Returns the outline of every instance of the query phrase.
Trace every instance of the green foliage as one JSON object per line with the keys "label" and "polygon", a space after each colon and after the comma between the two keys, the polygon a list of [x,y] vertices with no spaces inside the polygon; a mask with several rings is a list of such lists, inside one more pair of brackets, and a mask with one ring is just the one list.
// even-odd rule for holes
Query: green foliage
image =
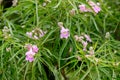
{"label": "green foliage", "polygon": [[[101,11],[96,15],[95,12],[81,13],[79,10],[78,5],[83,3],[87,5],[88,8],[91,8],[85,0],[52,0],[49,2],[51,0],[19,0],[17,6],[13,6],[9,8],[4,9],[0,6],[0,80],[120,80],[120,40],[120,13],[120,6],[119,8],[120,0],[92,0],[100,3]],[[94,55],[89,55],[89,52],[83,50],[83,45],[79,42],[75,40],[74,35],[80,36],[84,34],[89,34],[93,42],[88,43],[87,50],[89,50],[89,47],[92,46],[94,51]],[[35,56],[35,60],[33,62],[29,62],[25,60],[25,56],[26,50],[25,45],[26,43],[34,44],[38,46],[39,50]],[[39,39],[33,39],[28,37],[25,33],[35,29],[39,29],[39,28],[47,32],[45,35]],[[69,39],[60,39],[60,29],[57,22],[63,22],[64,27],[69,29],[70,35]],[[8,27],[9,31],[7,34],[3,32],[4,26]],[[70,12],[74,7],[75,11],[75,15],[71,15]],[[111,33],[110,34],[109,39],[105,37],[107,32]],[[42,4],[46,4],[45,6]]]}

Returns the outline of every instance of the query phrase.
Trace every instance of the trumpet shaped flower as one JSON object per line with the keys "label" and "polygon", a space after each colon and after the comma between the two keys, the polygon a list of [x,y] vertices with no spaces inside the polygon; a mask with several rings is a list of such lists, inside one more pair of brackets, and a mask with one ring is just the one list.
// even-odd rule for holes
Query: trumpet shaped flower
{"label": "trumpet shaped flower", "polygon": [[27,44],[26,47],[28,51],[26,53],[26,60],[30,62],[34,61],[34,57],[35,55],[38,51],[39,50],[37,46],[35,45]]}
{"label": "trumpet shaped flower", "polygon": [[60,33],[60,38],[65,38],[66,39],[70,36],[69,29],[64,29],[66,28],[62,27]]}
{"label": "trumpet shaped flower", "polygon": [[26,52],[26,60],[30,62],[34,61],[34,56],[35,54],[32,50],[31,48],[31,50]]}

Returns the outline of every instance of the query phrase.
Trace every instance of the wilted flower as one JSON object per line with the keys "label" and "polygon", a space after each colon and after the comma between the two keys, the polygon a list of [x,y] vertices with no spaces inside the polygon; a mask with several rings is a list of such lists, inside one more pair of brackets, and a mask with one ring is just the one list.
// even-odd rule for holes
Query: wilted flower
{"label": "wilted flower", "polygon": [[74,37],[76,41],[81,42],[83,42],[81,41],[85,38],[82,36],[75,35]]}
{"label": "wilted flower", "polygon": [[73,10],[70,10],[70,15],[75,15],[75,9],[71,9]]}
{"label": "wilted flower", "polygon": [[11,47],[9,47],[5,49],[7,50],[5,51],[9,52],[11,49]]}
{"label": "wilted flower", "polygon": [[11,36],[10,31],[10,29],[6,26],[4,26],[4,28],[2,30],[4,38],[9,38]]}
{"label": "wilted flower", "polygon": [[95,58],[95,60],[98,64],[99,60],[100,62],[99,58]]}
{"label": "wilted flower", "polygon": [[16,6],[18,2],[18,0],[12,0],[12,4],[13,2],[12,6]]}
{"label": "wilted flower", "polygon": [[35,29],[30,32],[26,32],[26,34],[29,38],[36,39],[36,40],[41,38],[42,37],[46,34],[46,31],[44,31],[38,28]]}
{"label": "wilted flower", "polygon": [[63,26],[63,22],[58,22],[58,25],[61,29]]}
{"label": "wilted flower", "polygon": [[74,37],[77,42],[79,39],[78,35],[75,35]]}
{"label": "wilted flower", "polygon": [[88,52],[89,52],[90,55],[94,55],[94,51],[93,47],[90,47]]}
{"label": "wilted flower", "polygon": [[69,31],[69,29],[64,29],[66,28],[62,27],[60,33],[60,38],[66,38],[66,39],[70,36]]}
{"label": "wilted flower", "polygon": [[108,32],[106,32],[105,38],[108,39],[110,38],[110,33]]}
{"label": "wilted flower", "polygon": [[0,4],[1,4],[3,0],[0,0]]}
{"label": "wilted flower", "polygon": [[48,4],[45,2],[44,1],[43,6],[46,6]]}
{"label": "wilted flower", "polygon": [[69,52],[73,51],[72,50],[71,46],[69,49]]}
{"label": "wilted flower", "polygon": [[3,30],[2,28],[2,31],[8,33],[6,32],[10,32],[9,28],[7,26],[4,26]]}
{"label": "wilted flower", "polygon": [[76,56],[76,58],[80,61],[83,59],[79,56]]}

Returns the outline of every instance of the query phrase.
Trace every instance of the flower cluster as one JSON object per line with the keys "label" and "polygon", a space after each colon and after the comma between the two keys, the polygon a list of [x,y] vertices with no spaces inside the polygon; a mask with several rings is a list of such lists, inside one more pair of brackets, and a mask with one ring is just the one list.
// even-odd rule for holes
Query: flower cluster
{"label": "flower cluster", "polygon": [[[80,35],[82,36],[75,35],[74,37],[76,41],[81,42],[83,46],[83,50],[86,51],[86,48],[88,44],[88,42],[92,42],[92,41],[89,35],[85,34]],[[84,39],[85,37],[86,41]]]}
{"label": "flower cluster", "polygon": [[60,37],[61,39],[64,38],[66,39],[70,36],[69,29],[65,28],[64,27],[62,22],[59,22],[58,25],[61,29],[60,32]]}
{"label": "flower cluster", "polygon": [[99,3],[96,4],[92,1],[88,1],[88,3],[91,7],[92,9],[85,7],[87,6],[83,4],[79,5],[79,8],[80,12],[93,12],[93,10],[96,14],[101,11],[101,8],[99,7]]}
{"label": "flower cluster", "polygon": [[35,55],[38,51],[39,50],[37,46],[35,45],[28,44],[24,47],[26,47],[28,51],[26,53],[26,60],[30,62],[34,61],[34,57]]}
{"label": "flower cluster", "polygon": [[26,32],[26,35],[30,38],[35,39],[39,39],[44,36],[46,32],[45,32],[38,28],[35,29],[30,32]]}
{"label": "flower cluster", "polygon": [[[88,57],[93,57],[96,59],[97,62],[97,58],[94,57],[94,52],[94,50],[92,46],[90,46],[88,51],[86,52],[90,54],[86,54],[85,57],[90,58]],[[76,57],[80,62],[82,59],[82,57],[78,55]]]}
{"label": "flower cluster", "polygon": [[[92,42],[92,41],[89,35],[83,33],[81,36],[75,35],[74,37],[76,41],[81,42],[81,43],[83,46],[83,51],[85,51],[90,54],[86,54],[85,57],[88,57],[86,58],[91,57],[94,55],[94,49],[91,45],[89,48],[89,50],[87,50],[87,48],[88,42]],[[81,60],[83,59],[79,56],[75,57],[79,60]]]}

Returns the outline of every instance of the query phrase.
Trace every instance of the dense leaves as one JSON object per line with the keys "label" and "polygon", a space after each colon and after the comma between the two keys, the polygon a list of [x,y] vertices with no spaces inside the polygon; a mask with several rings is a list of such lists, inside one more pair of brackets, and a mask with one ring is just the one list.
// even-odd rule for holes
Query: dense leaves
{"label": "dense leaves", "polygon": [[[2,4],[0,8],[0,80],[119,80],[120,78],[120,20],[120,6],[119,8],[120,0],[92,0],[94,1],[88,0],[31,0],[19,0],[16,6],[12,6],[8,8],[3,7],[7,5]],[[26,48],[26,44],[30,44],[32,46]]]}

